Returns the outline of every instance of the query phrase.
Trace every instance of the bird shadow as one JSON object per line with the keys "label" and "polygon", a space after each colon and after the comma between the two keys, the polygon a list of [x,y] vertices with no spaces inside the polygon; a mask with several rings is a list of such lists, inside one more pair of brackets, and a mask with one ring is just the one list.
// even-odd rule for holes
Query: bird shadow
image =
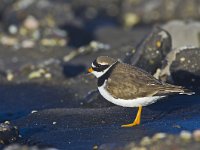
{"label": "bird shadow", "polygon": [[[173,95],[175,96],[170,96],[163,99],[154,104],[147,106],[146,109],[148,109],[150,111],[155,113],[156,115],[151,116],[152,120],[158,120],[163,118],[169,115],[173,115],[171,114],[177,115],[182,113],[182,112],[186,113],[185,112],[189,113],[186,115],[189,115],[193,113],[195,111],[199,111],[200,104],[199,97],[198,95],[189,96],[181,95]],[[149,117],[148,115],[145,116]]]}

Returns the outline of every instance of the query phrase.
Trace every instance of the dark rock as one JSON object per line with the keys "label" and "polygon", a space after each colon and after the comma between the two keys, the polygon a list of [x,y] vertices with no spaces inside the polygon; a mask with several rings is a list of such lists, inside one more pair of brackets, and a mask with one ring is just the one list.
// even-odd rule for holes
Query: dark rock
{"label": "dark rock", "polygon": [[157,72],[159,76],[158,76],[161,80],[166,81],[172,82],[178,85],[181,85],[192,89],[197,92],[199,92],[200,90],[200,86],[199,88],[200,82],[200,67],[199,69],[200,63],[199,59],[200,55],[200,50],[199,48],[195,48],[183,47],[184,48],[179,48],[172,51],[167,55],[165,64],[163,66],[161,70],[159,69]]}
{"label": "dark rock", "polygon": [[67,24],[65,24],[59,27],[61,28],[61,29],[66,31],[69,37],[69,40],[68,45],[72,47],[76,47],[76,48],[81,46],[89,44],[89,42],[91,42],[94,38],[92,32],[87,31],[83,25],[79,25],[66,23]]}
{"label": "dark rock", "polygon": [[171,21],[161,27],[165,28],[172,36],[172,49],[166,57],[160,70],[159,68],[155,74],[154,74],[156,78],[158,78],[163,81],[167,81],[175,84],[184,86],[191,89],[197,93],[199,93],[200,89],[199,85],[200,77],[200,70],[199,66],[200,62],[199,61],[200,51],[199,46],[200,46],[199,42],[199,38],[198,35],[200,31],[199,29],[200,25],[199,22],[190,21],[186,22],[180,21]]}
{"label": "dark rock", "polygon": [[66,74],[66,77],[74,77],[84,72],[87,72],[87,68],[86,70],[85,66],[81,65],[75,65],[69,64],[65,64],[63,68],[63,72],[65,76]]}
{"label": "dark rock", "polygon": [[17,127],[12,125],[13,124],[9,124],[11,123],[7,121],[5,122],[0,124],[0,144],[7,144],[15,142],[19,137],[19,132]]}
{"label": "dark rock", "polygon": [[[163,59],[165,58],[167,54],[171,49],[171,37],[169,33],[159,27],[154,27],[153,31],[149,34],[147,38],[140,44],[136,51],[137,52],[130,53],[128,57],[130,57],[129,59],[130,63],[137,66],[138,67],[143,69],[150,73],[154,73],[159,66],[160,68]],[[133,56],[131,57],[129,56]]]}

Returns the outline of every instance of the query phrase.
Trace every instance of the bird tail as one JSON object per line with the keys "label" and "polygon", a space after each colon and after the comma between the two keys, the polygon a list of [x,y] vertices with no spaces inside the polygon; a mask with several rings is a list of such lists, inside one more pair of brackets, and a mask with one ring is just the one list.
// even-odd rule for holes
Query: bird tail
{"label": "bird tail", "polygon": [[181,86],[177,86],[169,84],[165,84],[162,90],[161,91],[167,94],[181,94],[192,95],[196,93],[188,89]]}

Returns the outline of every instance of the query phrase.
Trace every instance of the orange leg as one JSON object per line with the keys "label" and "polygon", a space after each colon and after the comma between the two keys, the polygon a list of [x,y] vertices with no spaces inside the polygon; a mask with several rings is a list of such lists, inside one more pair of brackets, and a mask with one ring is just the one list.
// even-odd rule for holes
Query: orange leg
{"label": "orange leg", "polygon": [[133,123],[124,125],[120,126],[122,127],[132,127],[136,125],[139,125],[141,120],[141,118],[142,106],[139,106],[139,108],[135,119]]}

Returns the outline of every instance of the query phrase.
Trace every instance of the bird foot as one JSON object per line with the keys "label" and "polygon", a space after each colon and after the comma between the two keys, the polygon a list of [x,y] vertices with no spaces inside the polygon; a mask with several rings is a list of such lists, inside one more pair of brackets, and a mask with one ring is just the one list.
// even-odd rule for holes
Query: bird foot
{"label": "bird foot", "polygon": [[132,127],[140,124],[141,118],[141,116],[142,106],[140,106],[137,113],[136,117],[133,123],[129,124],[121,125],[121,127]]}
{"label": "bird foot", "polygon": [[134,122],[129,124],[121,125],[121,127],[132,127],[140,124],[140,121],[139,120],[135,120]]}

